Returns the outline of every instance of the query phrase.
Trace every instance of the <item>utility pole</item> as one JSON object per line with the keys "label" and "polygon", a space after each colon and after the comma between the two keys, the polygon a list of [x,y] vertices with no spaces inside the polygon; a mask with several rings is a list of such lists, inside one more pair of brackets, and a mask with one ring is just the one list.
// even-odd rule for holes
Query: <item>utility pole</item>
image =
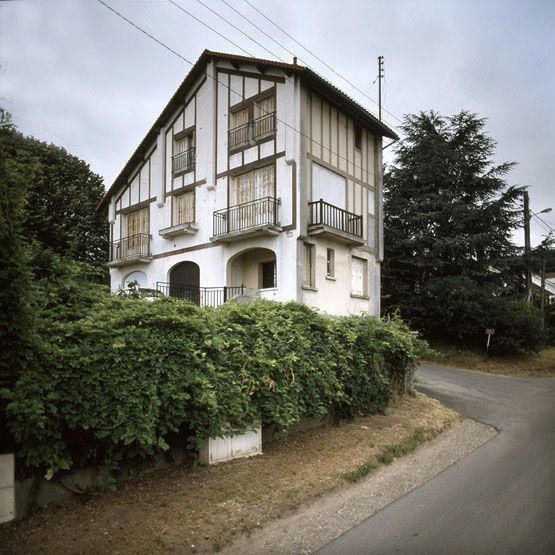
{"label": "utility pole", "polygon": [[540,306],[540,328],[543,332],[545,324],[544,318],[545,320],[545,270],[546,266],[545,253],[544,254],[542,262],[541,283]]}
{"label": "utility pole", "polygon": [[524,222],[525,255],[526,275],[526,299],[529,304],[532,300],[532,277],[530,255],[531,250],[530,233],[530,219],[529,196],[528,191],[523,191],[523,200]]}
{"label": "utility pole", "polygon": [[384,76],[384,56],[378,56],[378,71],[379,93],[379,104],[378,102],[379,110],[379,121],[382,121],[382,80]]}

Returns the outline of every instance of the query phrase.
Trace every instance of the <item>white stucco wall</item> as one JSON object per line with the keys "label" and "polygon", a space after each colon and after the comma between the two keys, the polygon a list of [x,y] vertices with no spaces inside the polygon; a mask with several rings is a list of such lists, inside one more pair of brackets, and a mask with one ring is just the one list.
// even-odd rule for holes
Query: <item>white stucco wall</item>
{"label": "white stucco wall", "polygon": [[[379,264],[375,258],[381,239],[381,185],[375,177],[376,145],[374,137],[364,129],[362,152],[354,150],[352,136],[353,122],[336,109],[301,90],[298,77],[287,76],[279,70],[268,71],[258,79],[236,75],[236,68],[226,62],[209,62],[207,69],[209,75],[217,76],[218,82],[201,76],[161,131],[146,160],[137,166],[141,192],[126,196],[136,202],[149,201],[152,261],[111,268],[112,290],[116,291],[130,272],[139,271],[146,273],[148,287],[156,288],[157,282],[169,282],[169,271],[178,263],[190,260],[200,267],[200,287],[222,287],[238,280],[228,275],[229,261],[241,253],[256,248],[270,249],[276,255],[277,289],[263,293],[264,297],[282,301],[297,300],[332,314],[379,313]],[[256,236],[225,244],[213,243],[213,212],[227,207],[230,173],[246,164],[256,164],[260,159],[275,164],[276,196],[280,202],[278,223],[284,230],[276,236]],[[314,162],[341,175],[345,189],[327,201],[341,200],[342,207],[363,215],[365,244],[355,249],[332,238],[307,235],[308,204],[312,194],[312,169]],[[276,93],[277,131],[274,139],[230,156],[228,149],[229,105],[275,86]],[[167,239],[159,235],[159,230],[171,226],[172,203],[171,188],[187,186],[195,183],[195,216],[198,232]],[[194,125],[195,132],[196,163],[194,172],[174,180],[171,174],[171,153],[172,133]],[[351,258],[354,253],[368,261],[368,299],[353,298],[351,294]],[[303,288],[303,243],[307,240],[315,244],[315,291]],[[122,196],[123,188],[112,198],[109,213],[114,241],[122,237],[121,214],[117,214],[114,200]],[[335,249],[335,279],[326,279],[326,248]],[[241,65],[241,71],[250,74],[259,73],[255,66]],[[294,130],[301,129],[320,143],[316,145]],[[255,276],[244,276],[245,282],[254,283]],[[377,220],[366,218],[369,212],[376,212]],[[151,193],[148,200],[143,194],[147,189]]]}

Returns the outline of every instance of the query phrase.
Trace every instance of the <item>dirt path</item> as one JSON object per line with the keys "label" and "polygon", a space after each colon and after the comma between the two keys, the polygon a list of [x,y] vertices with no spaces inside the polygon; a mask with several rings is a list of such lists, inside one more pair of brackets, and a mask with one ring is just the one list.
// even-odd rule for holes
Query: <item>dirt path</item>
{"label": "dirt path", "polygon": [[[126,482],[118,491],[72,500],[59,507],[47,509],[19,522],[0,527],[0,543],[3,553],[191,553],[219,551],[241,536],[253,534],[271,522],[293,514],[302,506],[320,506],[320,499],[334,491],[352,491],[348,484],[379,464],[378,460],[386,452],[390,458],[402,448],[408,450],[460,422],[459,416],[436,401],[423,396],[406,397],[400,400],[383,415],[361,418],[342,426],[326,426],[297,433],[287,438],[274,441],[264,448],[264,455],[213,466],[181,466],[155,472]],[[405,482],[411,482],[409,465]],[[369,481],[377,480],[382,470]],[[390,473],[397,463],[384,471]]]}

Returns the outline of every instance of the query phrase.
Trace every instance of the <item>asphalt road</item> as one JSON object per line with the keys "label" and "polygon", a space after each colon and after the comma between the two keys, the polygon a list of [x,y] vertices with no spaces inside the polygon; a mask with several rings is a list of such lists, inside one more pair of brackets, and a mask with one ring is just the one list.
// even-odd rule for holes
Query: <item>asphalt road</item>
{"label": "asphalt road", "polygon": [[427,483],[398,500],[319,550],[319,555],[380,554],[505,554],[526,555],[555,554],[555,379],[510,378],[421,365],[417,373],[417,389],[441,401],[464,415],[494,426],[500,431],[498,435]]}

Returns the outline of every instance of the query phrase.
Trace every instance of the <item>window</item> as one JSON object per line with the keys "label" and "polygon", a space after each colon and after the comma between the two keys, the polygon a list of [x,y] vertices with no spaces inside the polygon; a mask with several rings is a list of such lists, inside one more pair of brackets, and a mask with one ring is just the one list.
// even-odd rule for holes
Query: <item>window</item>
{"label": "window", "polygon": [[367,243],[370,248],[375,249],[375,220],[374,216],[375,206],[374,208],[375,202],[374,192],[368,189],[368,199],[367,203],[368,209],[368,217],[367,224],[368,228],[367,235]]}
{"label": "window", "polygon": [[327,270],[326,275],[331,278],[335,277],[335,254],[334,249],[327,248],[327,267],[326,265]]}
{"label": "window", "polygon": [[275,95],[272,93],[262,93],[262,96],[259,95],[250,100],[240,103],[238,107],[230,110],[228,140],[228,145],[230,149],[243,148],[262,140],[272,136],[275,132],[276,127],[275,106]]}
{"label": "window", "polygon": [[149,252],[150,241],[149,216],[149,207],[127,213],[123,231],[124,237],[121,248],[122,252],[120,254],[122,258],[135,255],[147,255]]}
{"label": "window", "polygon": [[261,264],[261,284],[263,289],[268,288],[273,288],[277,287],[276,265],[276,261],[269,261]]}
{"label": "window", "polygon": [[351,266],[351,294],[355,296],[367,296],[367,260],[356,257],[352,257]]}
{"label": "window", "polygon": [[176,195],[173,198],[173,225],[177,225],[189,223],[193,223],[195,220],[195,190]]}
{"label": "window", "polygon": [[244,173],[232,178],[230,202],[237,208],[233,224],[237,224],[239,230],[254,226],[275,223],[276,209],[274,198],[275,193],[274,174],[274,166],[270,165]]}
{"label": "window", "polygon": [[149,234],[149,207],[148,207],[130,212],[126,215],[126,237],[132,237],[141,234]]}
{"label": "window", "polygon": [[174,174],[182,173],[193,169],[195,160],[194,137],[194,132],[190,131],[178,133],[174,136],[173,143],[172,170]]}
{"label": "window", "polygon": [[315,287],[314,257],[314,252],[315,248],[313,244],[305,243],[304,246],[304,268],[303,285],[307,287]]}
{"label": "window", "polygon": [[274,165],[268,165],[236,176],[232,178],[231,188],[233,203],[238,205],[267,197],[274,197]]}
{"label": "window", "polygon": [[354,144],[356,149],[361,150],[362,146],[362,129],[359,125],[355,124],[354,125]]}

